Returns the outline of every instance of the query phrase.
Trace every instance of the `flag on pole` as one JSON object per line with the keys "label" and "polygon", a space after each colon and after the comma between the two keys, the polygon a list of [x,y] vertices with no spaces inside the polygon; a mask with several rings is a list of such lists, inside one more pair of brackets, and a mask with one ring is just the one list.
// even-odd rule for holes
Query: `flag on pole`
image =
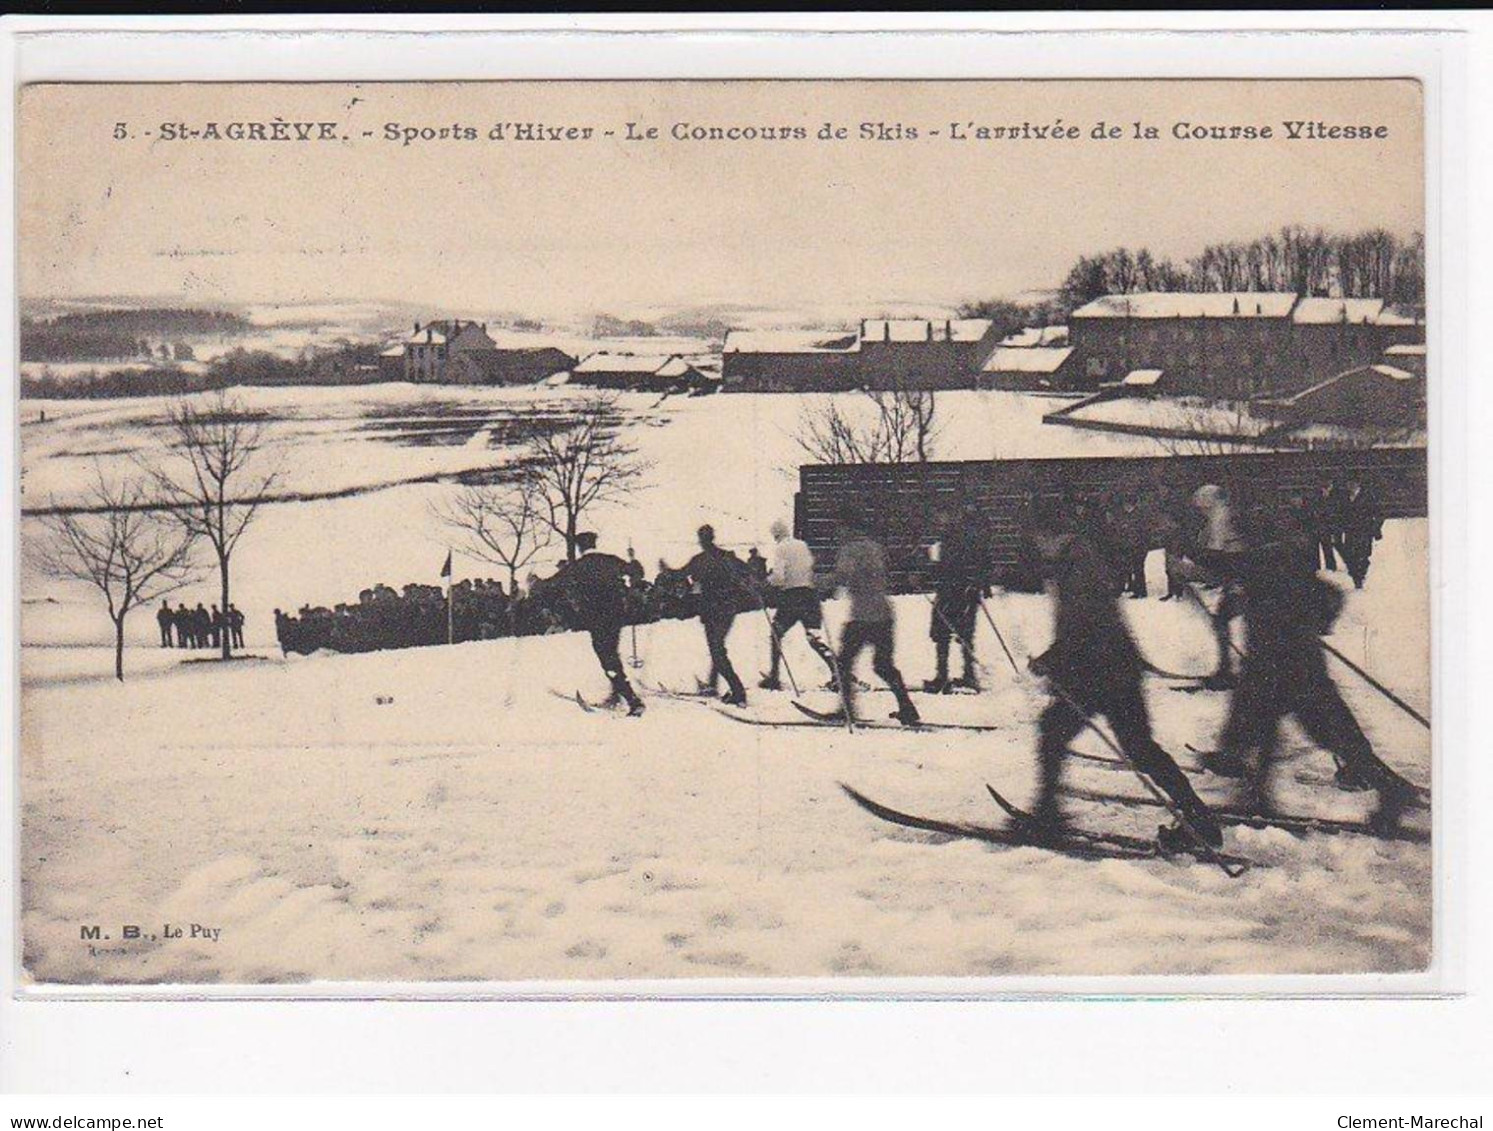
{"label": "flag on pole", "polygon": [[448,579],[452,576],[453,562],[452,551],[448,550],[448,554],[439,575],[442,579]]}

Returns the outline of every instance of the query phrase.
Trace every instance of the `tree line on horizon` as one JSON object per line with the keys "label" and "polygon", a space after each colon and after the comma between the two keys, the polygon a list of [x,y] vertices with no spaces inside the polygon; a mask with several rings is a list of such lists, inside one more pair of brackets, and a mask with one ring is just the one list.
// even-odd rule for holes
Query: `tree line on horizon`
{"label": "tree line on horizon", "polygon": [[1050,301],[1017,304],[1003,299],[969,303],[960,308],[960,317],[992,317],[1001,322],[1020,316],[1017,326],[1064,321],[1074,309],[1105,295],[1153,291],[1210,292],[1291,292],[1304,297],[1333,292],[1349,298],[1378,298],[1398,307],[1423,309],[1425,298],[1425,239],[1419,230],[1406,239],[1380,227],[1355,233],[1330,233],[1323,229],[1291,226],[1249,241],[1230,241],[1211,244],[1181,264],[1144,248],[1122,247],[1077,259]]}

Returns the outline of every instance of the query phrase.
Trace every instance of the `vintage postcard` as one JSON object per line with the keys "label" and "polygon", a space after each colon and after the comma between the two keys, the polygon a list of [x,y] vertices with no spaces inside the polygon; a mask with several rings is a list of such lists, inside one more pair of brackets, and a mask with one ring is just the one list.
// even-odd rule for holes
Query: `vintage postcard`
{"label": "vintage postcard", "polygon": [[1425,105],[1416,80],[508,81],[452,83],[32,84],[19,93],[20,979],[30,987],[467,984],[709,985],[1050,976],[1412,974],[1434,964],[1428,380]]}

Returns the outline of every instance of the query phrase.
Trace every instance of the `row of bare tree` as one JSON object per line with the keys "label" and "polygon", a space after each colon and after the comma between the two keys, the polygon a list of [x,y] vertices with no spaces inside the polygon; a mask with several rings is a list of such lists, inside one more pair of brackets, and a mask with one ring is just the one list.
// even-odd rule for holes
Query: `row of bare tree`
{"label": "row of bare tree", "polygon": [[[93,481],[80,504],[65,508],[56,507],[40,518],[49,536],[27,547],[38,567],[53,578],[84,581],[100,592],[115,630],[115,678],[123,679],[125,624],[128,613],[199,579],[203,573],[201,547],[208,547],[219,574],[221,609],[230,606],[230,566],[235,549],[279,475],[278,464],[266,454],[262,420],[222,393],[205,403],[182,402],[167,409],[165,451],[155,460],[137,460],[135,476],[113,480],[96,464]],[[221,658],[231,657],[231,634],[223,633],[220,644]]]}
{"label": "row of bare tree", "polygon": [[[281,475],[282,465],[267,444],[263,419],[221,391],[205,401],[184,401],[166,410],[167,441],[158,457],[136,460],[134,476],[113,480],[96,464],[93,481],[82,500],[40,515],[47,536],[27,545],[36,567],[51,577],[88,583],[101,595],[114,628],[116,679],[124,679],[125,620],[133,609],[154,602],[202,577],[208,559],[217,566],[222,610],[230,607],[231,564],[236,548]],[[522,437],[510,482],[461,488],[436,508],[440,520],[462,537],[465,551],[508,568],[510,581],[557,538],[564,541],[568,560],[574,560],[583,516],[596,504],[621,498],[640,487],[648,466],[617,435],[618,417],[612,400],[602,395],[587,400],[558,428],[534,422]],[[219,647],[222,660],[232,657],[231,634],[224,633]]]}
{"label": "row of bare tree", "polygon": [[1285,291],[1307,296],[1336,288],[1345,297],[1380,298],[1395,304],[1418,306],[1424,303],[1424,235],[1418,231],[1406,239],[1380,228],[1347,235],[1291,226],[1248,242],[1236,241],[1210,245],[1181,266],[1168,259],[1155,257],[1148,249],[1119,248],[1094,256],[1081,256],[1066,277],[1059,291],[1058,305],[1066,312],[1104,295],[1150,291]]}
{"label": "row of bare tree", "polygon": [[507,569],[510,594],[516,591],[520,573],[558,540],[565,546],[566,561],[575,561],[583,517],[598,504],[618,501],[641,489],[650,465],[618,437],[615,398],[602,395],[585,399],[564,427],[556,430],[536,425],[527,430],[504,482],[465,486],[431,506],[433,517],[455,536],[465,554]]}

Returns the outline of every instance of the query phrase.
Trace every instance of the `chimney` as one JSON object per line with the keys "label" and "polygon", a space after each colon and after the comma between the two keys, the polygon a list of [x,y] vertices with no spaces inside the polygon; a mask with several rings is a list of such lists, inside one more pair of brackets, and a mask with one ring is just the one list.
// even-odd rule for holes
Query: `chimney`
{"label": "chimney", "polygon": [[429,344],[433,342],[433,333],[431,327],[427,326],[426,331],[426,343]]}
{"label": "chimney", "polygon": [[1240,307],[1238,298],[1236,295],[1233,300],[1232,313],[1236,316],[1240,314]]}
{"label": "chimney", "polygon": [[926,339],[929,343],[933,341],[933,323],[930,319],[926,324]]}
{"label": "chimney", "polygon": [[414,333],[418,334],[420,330],[420,324],[417,320],[414,323]]}
{"label": "chimney", "polygon": [[1256,315],[1262,315],[1262,304],[1257,302],[1256,307]]}
{"label": "chimney", "polygon": [[890,328],[891,320],[888,318],[883,321],[883,341],[889,343],[890,341]]}
{"label": "chimney", "polygon": [[860,324],[860,336],[864,341],[867,331],[867,319],[862,318]]}
{"label": "chimney", "polygon": [[945,333],[946,341],[953,342],[952,333],[952,320],[946,320],[945,325]]}

